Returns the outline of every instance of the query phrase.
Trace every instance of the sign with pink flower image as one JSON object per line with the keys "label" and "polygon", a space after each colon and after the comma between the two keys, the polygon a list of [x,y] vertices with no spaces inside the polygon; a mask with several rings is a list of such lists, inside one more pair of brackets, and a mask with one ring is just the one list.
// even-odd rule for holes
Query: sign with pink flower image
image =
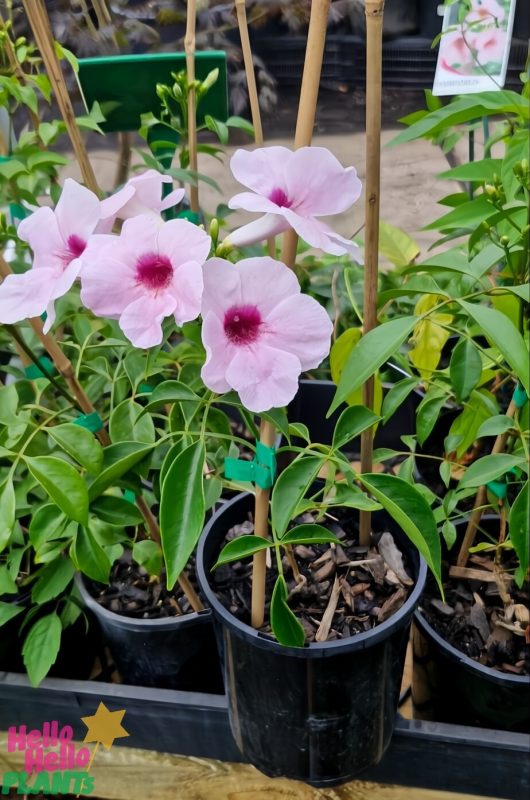
{"label": "sign with pink flower image", "polygon": [[516,0],[457,0],[446,6],[433,89],[433,94],[437,96],[462,94],[500,89],[504,86],[509,55]]}

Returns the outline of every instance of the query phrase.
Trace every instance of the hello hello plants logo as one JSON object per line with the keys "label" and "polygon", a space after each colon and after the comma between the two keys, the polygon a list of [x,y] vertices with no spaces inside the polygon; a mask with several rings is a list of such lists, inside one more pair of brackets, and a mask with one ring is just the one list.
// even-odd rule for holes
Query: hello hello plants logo
{"label": "hello hello plants logo", "polygon": [[70,725],[60,726],[58,721],[44,722],[41,730],[37,729],[28,731],[25,725],[9,728],[7,736],[7,754],[23,753],[24,770],[8,772],[0,778],[2,785],[1,794],[7,795],[13,790],[25,795],[35,795],[41,793],[55,798],[58,794],[73,794],[79,797],[89,795],[95,791],[95,780],[90,771],[100,744],[108,751],[116,739],[130,736],[122,725],[125,710],[110,711],[101,701],[95,714],[80,719],[88,729],[82,744],[96,744],[92,749],[73,742],[73,729]]}

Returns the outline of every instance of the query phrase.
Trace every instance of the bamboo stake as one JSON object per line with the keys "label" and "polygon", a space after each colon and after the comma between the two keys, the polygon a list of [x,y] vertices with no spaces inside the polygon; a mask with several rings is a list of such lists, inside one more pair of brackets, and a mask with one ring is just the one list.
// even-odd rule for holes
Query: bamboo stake
{"label": "bamboo stake", "polygon": [[[312,4],[301,89],[294,144],[295,149],[311,144],[313,134],[325,43],[330,0],[314,0]],[[294,267],[296,256],[298,237],[294,230],[290,229],[283,236],[282,261],[289,266]]]}
{"label": "bamboo stake", "polygon": [[[246,10],[246,0],[235,0],[235,4],[245,69],[251,114],[254,131],[254,141],[258,147],[263,146],[264,141],[256,79],[248,29],[248,24]],[[276,254],[275,241],[274,237],[267,239],[268,252],[270,257],[274,258]]]}
{"label": "bamboo stake", "polygon": [[[382,34],[384,7],[384,0],[365,0],[366,20],[366,158],[365,215],[365,257],[363,329],[364,335],[377,326],[378,256],[380,193],[381,104],[382,80]],[[370,427],[361,434],[361,472],[372,472],[373,432]],[[368,546],[370,542],[371,528],[371,512],[360,511],[360,546]],[[374,399],[374,378],[372,375],[363,386],[362,392],[363,404],[373,411]]]}
{"label": "bamboo stake", "polygon": [[75,116],[59,60],[55,51],[53,36],[45,5],[43,0],[22,0],[35,41],[38,47],[71,141],[76,158],[79,164],[85,185],[100,197],[101,194],[93,169],[88,157]]}
{"label": "bamboo stake", "polygon": [[[457,560],[457,567],[465,567],[469,556],[469,549],[473,544],[477,529],[481,520],[487,500],[487,490],[485,486],[479,488],[475,499],[473,509],[459,552]],[[495,441],[491,452],[495,455],[504,451],[508,434],[504,433],[498,435]],[[512,400],[506,412],[506,417],[510,419],[514,417],[516,409],[516,405]]]}
{"label": "bamboo stake", "polygon": [[[311,144],[314,125],[324,50],[330,0],[314,0],[311,7],[311,13],[295,136],[295,148]],[[252,597],[251,619],[253,627],[258,628],[263,625],[264,615],[266,568],[265,561],[265,551],[260,551],[253,560]],[[255,533],[266,538],[268,534],[268,522],[270,491],[256,487],[255,515],[254,519]],[[294,231],[288,231],[284,236],[282,255],[282,261],[290,267],[294,267],[296,253],[297,237]],[[260,441],[270,448],[274,445],[276,434],[274,425],[262,419],[260,430]]]}
{"label": "bamboo stake", "polygon": [[[196,0],[187,0],[187,23],[184,43],[185,47],[187,76],[188,82],[188,144],[190,169],[197,173],[198,169],[197,146],[196,105],[196,93],[194,88],[190,88],[195,79],[196,20]],[[190,185],[190,208],[194,213],[199,213],[199,191],[198,186]]]}

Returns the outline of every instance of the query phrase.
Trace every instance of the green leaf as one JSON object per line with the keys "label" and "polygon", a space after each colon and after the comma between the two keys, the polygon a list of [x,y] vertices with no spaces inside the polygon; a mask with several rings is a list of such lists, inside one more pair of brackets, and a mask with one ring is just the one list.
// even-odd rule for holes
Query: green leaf
{"label": "green leaf", "polygon": [[108,446],[104,450],[103,466],[100,473],[91,485],[89,489],[89,497],[91,501],[101,495],[104,491],[123,477],[151,452],[153,445],[134,442],[123,442]]}
{"label": "green leaf", "polygon": [[336,424],[333,436],[333,449],[339,449],[358,436],[365,430],[371,427],[381,419],[375,414],[363,405],[355,405],[347,408],[342,412]]}
{"label": "green leaf", "polygon": [[359,477],[363,484],[381,504],[397,523],[424,557],[434,576],[442,593],[441,574],[441,552],[440,541],[433,513],[425,497],[411,485],[400,478],[382,474],[363,474]]}
{"label": "green leaf", "polygon": [[0,175],[8,180],[11,180],[22,173],[27,173],[27,170],[25,166],[21,161],[11,158],[7,159],[9,160],[0,163]]}
{"label": "green leaf", "polygon": [[153,444],[155,441],[155,429],[153,421],[149,415],[144,413],[144,408],[138,403],[130,399],[126,399],[115,408],[110,417],[109,424],[109,431],[112,441],[116,443],[133,441],[141,443]]}
{"label": "green leaf", "polygon": [[286,531],[291,520],[301,500],[306,494],[317,476],[325,461],[325,457],[318,455],[304,455],[295,459],[279,476],[272,491],[271,510],[272,524],[277,536],[281,538]]}
{"label": "green leaf", "polygon": [[0,554],[10,541],[15,523],[16,507],[16,501],[15,492],[12,480],[8,478],[0,490]]}
{"label": "green leaf", "polygon": [[523,338],[515,326],[503,313],[491,308],[481,305],[469,303],[462,300],[457,300],[474,321],[479,325],[487,339],[495,345],[522,384],[526,392],[530,395],[530,364],[528,348],[525,343]]}
{"label": "green leaf", "polygon": [[379,251],[385,258],[398,268],[412,264],[421,252],[419,245],[406,233],[400,229],[381,220],[379,226]]}
{"label": "green leaf", "polygon": [[288,592],[284,577],[282,575],[278,575],[274,588],[271,600],[270,609],[270,618],[272,630],[279,643],[285,646],[296,647],[302,647],[305,642],[305,633],[303,627],[290,608],[287,603]]}
{"label": "green leaf", "polygon": [[25,607],[14,603],[8,603],[0,600],[0,627],[1,627],[15,617],[24,611],[25,611]]}
{"label": "green leaf", "polygon": [[186,566],[203,528],[205,515],[205,504],[203,484],[203,471],[205,460],[205,452],[203,443],[198,441],[188,447],[178,455],[171,465],[166,475],[162,488],[160,506],[160,529],[162,548],[166,565],[168,589],[171,589]]}
{"label": "green leaf", "polygon": [[525,467],[526,463],[525,458],[507,453],[498,453],[485,456],[477,460],[469,466],[459,483],[459,488],[472,487],[480,487],[492,481],[505,474],[511,469],[515,467]]}
{"label": "green leaf", "polygon": [[214,118],[210,115],[205,115],[204,120],[205,124],[208,129],[216,134],[222,144],[227,145],[229,140],[229,130],[226,124]]}
{"label": "green leaf", "polygon": [[293,437],[302,439],[309,444],[311,441],[311,436],[308,427],[302,423],[296,422],[294,423],[289,423],[289,427],[288,431],[289,435],[287,438],[289,439]]}
{"label": "green leaf", "polygon": [[62,425],[48,428],[48,433],[61,449],[69,455],[85,468],[89,473],[95,476],[100,472],[103,462],[103,449],[100,444],[91,432],[76,424],[68,423]]}
{"label": "green leaf", "polygon": [[478,195],[476,198],[460,205],[456,208],[429,224],[423,227],[424,230],[439,230],[443,232],[462,228],[467,230],[474,228],[495,211],[495,208],[485,195]]}
{"label": "green leaf", "polygon": [[500,175],[501,171],[502,159],[495,159],[487,158],[478,161],[474,161],[459,165],[447,171],[440,173],[437,177],[441,179],[448,179],[460,181],[485,182],[485,181],[492,182],[495,174]]}
{"label": "green leaf", "polygon": [[288,438],[289,434],[289,425],[285,408],[274,408],[262,413],[261,417],[272,423],[275,427],[284,437]]}
{"label": "green leaf", "polygon": [[102,495],[91,503],[90,510],[100,519],[108,524],[123,528],[127,526],[135,526],[142,523],[143,518],[140,512],[136,506],[123,498],[110,495]]}
{"label": "green leaf", "polygon": [[326,495],[325,500],[326,506],[332,507],[346,507],[369,511],[379,510],[381,508],[380,504],[371,499],[368,494],[362,491],[355,485],[349,486],[344,483],[336,483],[330,493]]}
{"label": "green leaf", "polygon": [[430,388],[416,410],[416,432],[418,443],[422,446],[431,432],[447,399],[445,395],[435,388]]}
{"label": "green leaf", "polygon": [[63,512],[54,504],[46,504],[36,509],[32,516],[29,527],[29,539],[34,549],[38,551],[45,542],[55,539],[60,538],[64,532],[68,521]]}
{"label": "green leaf", "polygon": [[385,424],[389,420],[409,395],[416,387],[418,382],[415,378],[411,377],[402,380],[393,385],[389,391],[384,396],[381,413]]}
{"label": "green leaf", "polygon": [[41,570],[37,579],[32,588],[32,600],[34,603],[41,604],[45,603],[61,594],[70,583],[73,578],[75,571],[74,565],[67,557],[59,557]]}
{"label": "green leaf", "polygon": [[261,536],[249,534],[240,536],[229,542],[224,546],[220,553],[217,561],[213,568],[215,568],[223,564],[241,560],[263,550],[273,546],[272,540],[263,538]]}
{"label": "green leaf", "polygon": [[455,526],[453,522],[447,519],[446,519],[442,526],[442,534],[444,538],[447,548],[451,549],[455,542],[457,538],[457,531]]}
{"label": "green leaf", "polygon": [[514,420],[503,414],[499,415],[496,415],[484,421],[478,430],[477,434],[477,438],[492,436],[497,436],[505,433],[514,427]]}
{"label": "green leaf", "polygon": [[0,597],[4,594],[18,594],[18,587],[10,573],[6,564],[0,564]]}
{"label": "green leaf", "polygon": [[39,456],[32,458],[26,457],[26,462],[31,473],[46,491],[57,506],[71,519],[82,524],[86,523],[88,516],[88,492],[83,479],[72,465],[60,459],[50,456]]}
{"label": "green leaf", "polygon": [[514,166],[523,159],[528,158],[529,147],[529,133],[527,128],[516,132],[510,139],[507,146],[505,155],[502,161],[502,167],[499,171],[507,200],[512,199],[517,192],[521,190],[521,184],[514,172]]}
{"label": "green leaf", "polygon": [[509,522],[510,539],[520,562],[521,570],[525,576],[529,567],[530,545],[530,503],[529,482],[527,481],[514,501],[510,511]]}
{"label": "green leaf", "polygon": [[477,438],[477,432],[483,422],[492,416],[498,414],[498,407],[495,397],[486,390],[473,390],[470,398],[463,410],[456,418],[451,425],[446,442],[448,453],[455,452],[457,461],[462,457]]}
{"label": "green leaf", "polygon": [[229,127],[233,127],[243,131],[245,133],[251,137],[254,137],[254,128],[251,122],[241,117],[237,116],[230,116],[226,121],[226,125]]}
{"label": "green leaf", "polygon": [[80,572],[96,581],[106,584],[108,582],[111,565],[108,555],[88,529],[84,527],[80,527],[70,549],[70,556],[76,567]]}
{"label": "green leaf", "polygon": [[463,338],[455,346],[452,353],[449,368],[451,383],[455,392],[456,398],[460,403],[468,399],[472,391],[477,385],[481,377],[482,371],[482,361],[479,352],[471,339]]}
{"label": "green leaf", "polygon": [[48,151],[43,151],[34,154],[28,158],[27,163],[28,168],[32,171],[37,167],[46,166],[63,166],[68,164],[68,159],[64,156]]}
{"label": "green leaf", "polygon": [[310,523],[311,524],[301,524],[289,530],[281,540],[281,545],[317,544],[332,543],[337,544],[341,544],[340,540],[329,530],[322,525]]}
{"label": "green leaf", "polygon": [[200,401],[199,396],[185,384],[178,381],[166,381],[156,386],[149,398],[149,401],[145,407],[145,411],[154,411],[166,405],[184,401]]}
{"label": "green leaf", "polygon": [[22,653],[29,679],[33,687],[37,687],[45,677],[56,660],[60,647],[62,628],[59,616],[55,613],[51,613],[38,620],[31,628],[24,642]]}
{"label": "green leaf", "polygon": [[157,542],[150,540],[142,540],[134,543],[132,553],[133,560],[146,569],[150,576],[160,576],[162,568],[162,560],[163,556],[161,548]]}
{"label": "green leaf", "polygon": [[393,353],[397,352],[416,324],[417,318],[413,316],[406,316],[394,319],[379,326],[363,336],[351,352],[344,366],[335,396],[327,415],[329,417],[340,404],[345,401],[348,395],[360,387],[382,364],[386,362]]}

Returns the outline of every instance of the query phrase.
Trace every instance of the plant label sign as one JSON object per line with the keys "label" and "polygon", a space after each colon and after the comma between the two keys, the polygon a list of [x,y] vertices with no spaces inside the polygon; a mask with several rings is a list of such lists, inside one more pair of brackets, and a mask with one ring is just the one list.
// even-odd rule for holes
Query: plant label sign
{"label": "plant label sign", "polygon": [[439,48],[433,91],[434,96],[463,94],[502,89],[505,81],[510,48],[516,0],[456,0],[445,8],[442,32]]}

